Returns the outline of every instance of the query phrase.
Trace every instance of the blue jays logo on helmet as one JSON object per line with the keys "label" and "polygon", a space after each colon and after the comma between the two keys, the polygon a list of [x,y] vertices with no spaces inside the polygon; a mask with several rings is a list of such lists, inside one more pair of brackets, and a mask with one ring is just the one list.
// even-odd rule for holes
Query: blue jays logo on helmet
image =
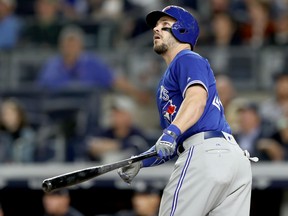
{"label": "blue jays logo on helmet", "polygon": [[160,18],[164,16],[168,16],[173,18],[177,21],[171,26],[171,31],[174,37],[181,42],[188,43],[193,47],[196,45],[199,34],[199,26],[197,20],[195,19],[193,15],[183,8],[178,6],[171,5],[166,7],[161,11],[153,11],[149,13],[146,17],[146,22],[151,28],[155,27],[157,22]]}

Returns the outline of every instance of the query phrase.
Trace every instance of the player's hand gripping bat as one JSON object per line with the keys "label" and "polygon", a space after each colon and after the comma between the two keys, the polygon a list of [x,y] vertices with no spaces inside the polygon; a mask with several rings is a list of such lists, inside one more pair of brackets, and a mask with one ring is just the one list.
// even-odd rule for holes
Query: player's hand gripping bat
{"label": "player's hand gripping bat", "polygon": [[78,184],[82,182],[86,181],[101,175],[124,166],[132,164],[132,163],[140,161],[157,155],[157,151],[153,151],[148,153],[136,156],[133,156],[130,158],[115,162],[108,164],[91,167],[86,168],[67,173],[50,178],[44,180],[42,184],[42,187],[43,191],[47,193],[52,191],[58,189]]}

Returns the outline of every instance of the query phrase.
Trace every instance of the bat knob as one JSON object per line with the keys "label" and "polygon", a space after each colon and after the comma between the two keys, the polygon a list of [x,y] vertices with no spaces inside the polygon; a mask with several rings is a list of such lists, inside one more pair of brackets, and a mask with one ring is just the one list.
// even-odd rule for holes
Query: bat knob
{"label": "bat knob", "polygon": [[48,193],[49,192],[52,190],[52,185],[50,181],[48,180],[44,180],[42,184],[42,188],[44,192]]}

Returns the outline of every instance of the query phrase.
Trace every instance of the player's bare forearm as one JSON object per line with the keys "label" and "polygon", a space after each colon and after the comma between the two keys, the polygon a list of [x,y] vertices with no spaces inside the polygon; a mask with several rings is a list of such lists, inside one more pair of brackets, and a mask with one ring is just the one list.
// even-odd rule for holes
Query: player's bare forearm
{"label": "player's bare forearm", "polygon": [[197,122],[202,115],[206,106],[207,94],[206,90],[201,86],[200,85],[196,85],[191,87],[187,89],[185,96],[185,97],[177,114],[177,115],[172,123],[174,124],[180,129],[182,133],[184,132],[193,125]]}

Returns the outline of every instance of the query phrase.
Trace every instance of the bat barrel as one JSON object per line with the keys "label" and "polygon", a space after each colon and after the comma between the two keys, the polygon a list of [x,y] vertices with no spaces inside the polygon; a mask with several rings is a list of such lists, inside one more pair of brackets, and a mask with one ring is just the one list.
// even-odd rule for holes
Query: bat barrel
{"label": "bat barrel", "polygon": [[53,189],[53,187],[50,181],[48,180],[44,180],[42,184],[42,187],[43,191],[47,193],[52,191]]}
{"label": "bat barrel", "polygon": [[[48,193],[54,190],[66,187],[70,185],[73,185],[71,184],[75,182],[70,182],[63,178],[59,178],[61,177],[57,178],[52,178],[44,180],[42,184],[42,188],[44,192]],[[79,182],[80,181],[76,181],[75,184]]]}
{"label": "bat barrel", "polygon": [[85,169],[61,175],[47,179],[44,180],[42,184],[42,188],[44,192],[50,192],[56,189],[58,189],[74,185],[90,179],[96,176],[97,174],[98,173],[94,172],[98,170],[93,167],[89,168],[91,169]]}

